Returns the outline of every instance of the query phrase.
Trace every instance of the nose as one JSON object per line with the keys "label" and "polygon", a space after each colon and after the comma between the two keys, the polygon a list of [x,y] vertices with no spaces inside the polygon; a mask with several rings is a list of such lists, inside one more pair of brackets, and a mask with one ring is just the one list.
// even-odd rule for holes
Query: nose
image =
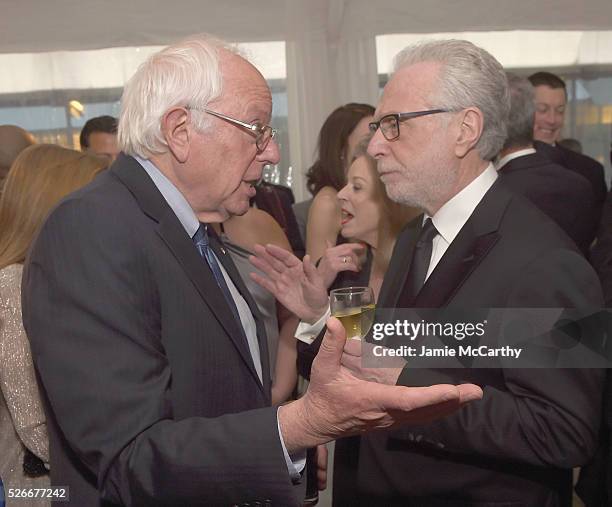
{"label": "nose", "polygon": [[383,156],[388,153],[387,141],[384,137],[379,127],[372,136],[368,145],[367,152],[373,158],[377,159]]}
{"label": "nose", "polygon": [[544,116],[544,120],[549,124],[554,124],[556,119],[556,114],[554,110],[551,109],[547,111]]}
{"label": "nose", "polygon": [[347,183],[337,194],[337,198],[341,201],[345,201],[347,192],[348,185]]}
{"label": "nose", "polygon": [[274,165],[280,161],[280,150],[278,144],[273,137],[268,143],[265,149],[256,155],[256,159],[261,162]]}

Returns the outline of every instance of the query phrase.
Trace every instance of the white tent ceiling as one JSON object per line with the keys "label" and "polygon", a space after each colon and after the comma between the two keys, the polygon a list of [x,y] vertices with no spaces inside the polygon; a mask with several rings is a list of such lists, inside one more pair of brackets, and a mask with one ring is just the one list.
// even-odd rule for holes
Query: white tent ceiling
{"label": "white tent ceiling", "polygon": [[[209,32],[227,40],[249,42],[279,40],[285,43],[291,165],[300,173],[311,164],[319,126],[330,111],[342,102],[355,101],[375,103],[378,95],[377,35],[399,33],[411,34],[498,30],[612,30],[612,0],[268,0],[50,0],[0,0],[0,53],[8,54],[164,45],[192,33]],[[583,41],[580,51],[589,46],[591,54],[599,54],[597,45],[611,38],[593,35],[590,45]],[[302,182],[296,177],[296,195],[304,196]],[[32,60],[32,55],[21,55]]]}
{"label": "white tent ceiling", "polygon": [[[298,23],[312,33],[326,34],[333,42],[341,36],[370,34],[448,32],[508,29],[603,30],[612,28],[612,0],[419,0],[177,0],[173,2],[156,0],[0,0],[0,53],[49,51],[166,44],[190,33],[209,32],[234,41],[291,40]],[[307,17],[294,18],[296,10]]]}

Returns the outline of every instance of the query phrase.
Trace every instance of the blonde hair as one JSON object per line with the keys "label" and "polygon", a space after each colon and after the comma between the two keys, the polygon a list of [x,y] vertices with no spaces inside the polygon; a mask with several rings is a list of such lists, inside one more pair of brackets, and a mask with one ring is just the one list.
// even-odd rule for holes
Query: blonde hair
{"label": "blonde hair", "polygon": [[109,161],[92,155],[54,145],[39,144],[29,147],[19,154],[8,173],[0,201],[0,268],[17,263],[23,263],[28,249],[36,234],[50,211],[63,197],[90,182],[98,172],[108,167]]}

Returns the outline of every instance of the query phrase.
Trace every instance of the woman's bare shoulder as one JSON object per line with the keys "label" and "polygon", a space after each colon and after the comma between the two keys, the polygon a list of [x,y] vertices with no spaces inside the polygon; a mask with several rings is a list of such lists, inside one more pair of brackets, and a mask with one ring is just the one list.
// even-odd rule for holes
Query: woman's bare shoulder
{"label": "woman's bare shoulder", "polygon": [[233,223],[227,232],[229,232],[233,241],[249,251],[253,251],[255,244],[273,244],[285,249],[290,250],[289,242],[284,232],[278,223],[271,215],[264,211],[256,208],[250,208],[246,214],[240,217],[236,217],[232,218]]}

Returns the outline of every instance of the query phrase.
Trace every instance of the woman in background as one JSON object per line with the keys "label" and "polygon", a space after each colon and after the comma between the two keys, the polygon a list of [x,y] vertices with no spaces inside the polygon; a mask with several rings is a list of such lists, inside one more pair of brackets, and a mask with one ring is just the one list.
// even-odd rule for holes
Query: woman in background
{"label": "woman in background", "polygon": [[[309,265],[314,276],[305,276],[303,264],[295,257],[273,247],[256,248],[257,258],[251,258],[253,264],[267,275],[269,279],[255,273],[250,276],[258,283],[273,293],[289,309],[301,317],[300,308],[294,305],[295,300],[289,292],[303,293],[301,285],[307,278],[312,285],[311,291],[318,287],[318,294],[310,294],[310,300],[327,301],[328,289],[352,286],[371,286],[377,300],[398,234],[406,224],[420,214],[419,210],[398,204],[390,200],[376,169],[376,162],[366,153],[367,141],[362,141],[356,150],[356,157],[350,166],[347,176],[347,184],[338,192],[337,197],[341,215],[341,225],[340,234],[345,238],[351,238],[363,244],[347,243],[326,249],[316,270],[307,256],[303,263]],[[300,343],[300,372],[308,379],[311,363],[318,350],[320,339],[307,348]],[[271,266],[292,265],[288,272],[289,277],[278,285],[274,282],[283,274]],[[279,361],[288,364],[296,361],[295,348],[291,350],[293,357],[279,357]],[[279,375],[276,380],[277,385],[294,383],[294,378],[284,378]],[[285,284],[294,284],[290,288]]]}
{"label": "woman in background", "polygon": [[[60,199],[91,181],[96,174],[107,167],[108,161],[83,153],[53,145],[35,145],[24,150],[17,158],[8,173],[0,202],[0,447],[0,472],[5,488],[48,488],[50,483],[46,466],[49,460],[49,449],[45,418],[40,399],[28,340],[22,323],[20,294],[23,263],[28,249],[49,212]],[[15,499],[7,498],[7,507],[45,506],[51,504],[49,499],[20,498]]]}
{"label": "woman in background", "polygon": [[305,240],[306,252],[315,261],[322,257],[327,248],[336,244],[340,229],[341,213],[337,198],[337,192],[346,185],[346,172],[354,156],[355,149],[360,141],[368,134],[368,124],[374,113],[374,108],[368,104],[350,103],[335,109],[325,121],[320,131],[318,141],[318,158],[307,173],[307,185],[310,193],[314,196],[312,200],[294,205],[294,211],[299,225],[307,216]]}

